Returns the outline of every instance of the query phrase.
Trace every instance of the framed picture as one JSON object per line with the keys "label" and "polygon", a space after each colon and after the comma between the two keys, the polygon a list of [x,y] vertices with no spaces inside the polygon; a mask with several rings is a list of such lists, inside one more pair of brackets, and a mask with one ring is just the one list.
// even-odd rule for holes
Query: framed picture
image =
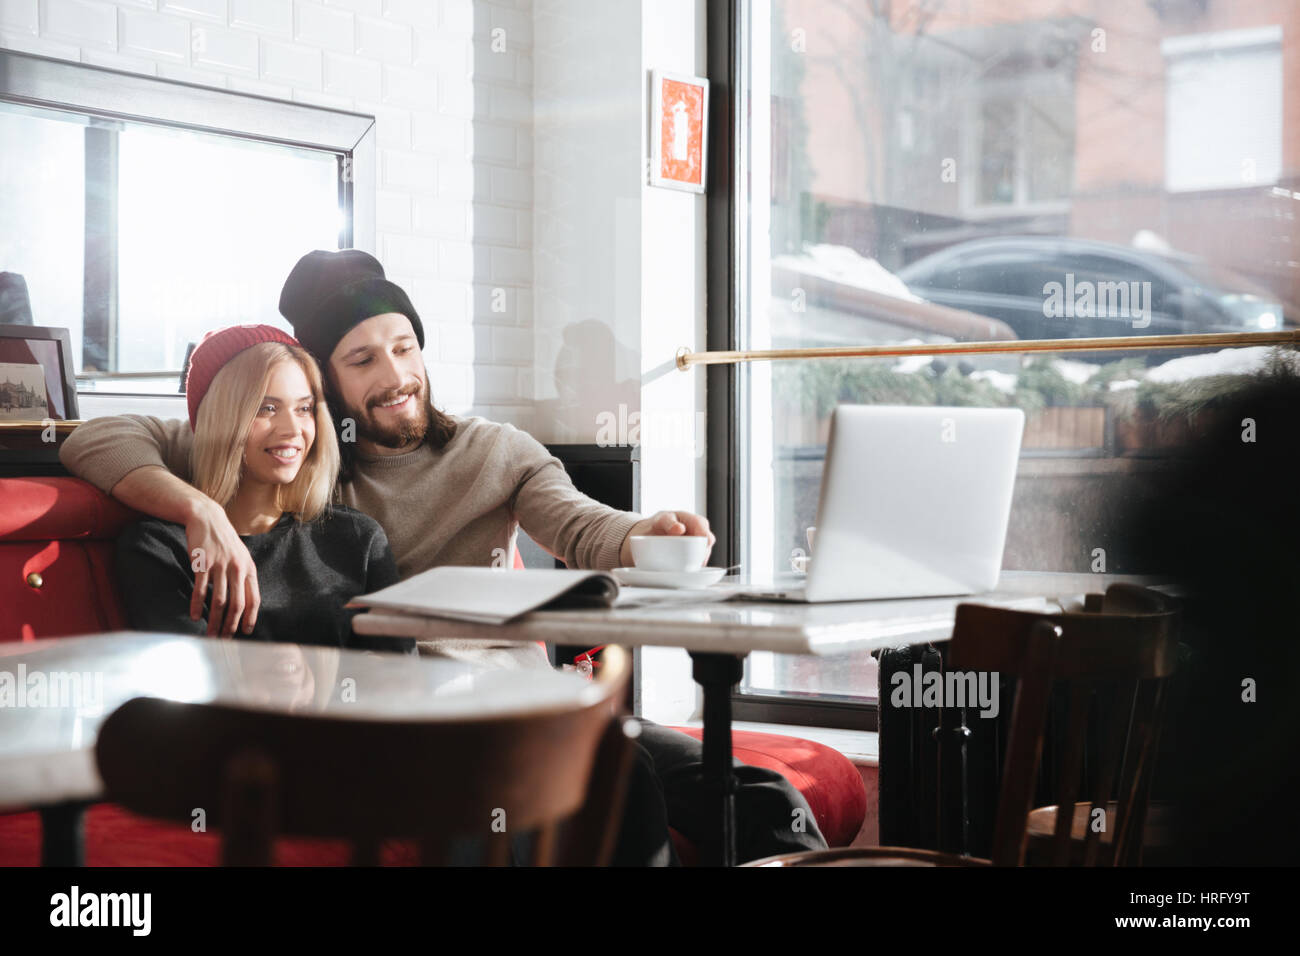
{"label": "framed picture", "polygon": [[651,148],[650,185],[704,193],[706,185],[708,100],[709,81],[704,78],[652,70],[651,81]]}
{"label": "framed picture", "polygon": [[68,329],[22,325],[0,325],[0,423],[11,424],[16,423],[39,424],[49,421],[69,421],[78,419],[77,395],[71,357],[70,334]]}
{"label": "framed picture", "polygon": [[65,474],[58,460],[58,445],[78,424],[78,409],[69,330],[20,324],[0,324],[0,476]]}

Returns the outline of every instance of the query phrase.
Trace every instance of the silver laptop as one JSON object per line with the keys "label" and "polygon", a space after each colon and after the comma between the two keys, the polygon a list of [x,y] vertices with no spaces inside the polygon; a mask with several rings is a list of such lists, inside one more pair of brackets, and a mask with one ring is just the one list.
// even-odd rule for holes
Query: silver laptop
{"label": "silver laptop", "polygon": [[1025,415],[1018,409],[839,405],[833,412],[820,492],[813,551],[806,575],[780,575],[771,585],[741,592],[745,598],[816,603],[838,601],[968,594],[993,590],[999,577]]}

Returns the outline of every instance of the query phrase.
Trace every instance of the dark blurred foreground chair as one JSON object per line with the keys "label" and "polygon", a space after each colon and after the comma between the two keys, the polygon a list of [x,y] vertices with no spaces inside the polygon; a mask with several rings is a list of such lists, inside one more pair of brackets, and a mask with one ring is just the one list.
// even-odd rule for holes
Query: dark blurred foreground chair
{"label": "dark blurred foreground chair", "polygon": [[[447,862],[452,841],[478,838],[485,864],[509,863],[513,838],[531,834],[531,861],[535,865],[604,865],[613,852],[639,725],[618,715],[630,671],[630,656],[620,648],[608,648],[593,702],[577,707],[461,721],[402,722],[260,712],[223,705],[185,704],[143,697],[129,701],[108,717],[99,733],[95,754],[108,798],[137,813],[183,822],[193,821],[195,808],[205,808],[208,827],[221,829],[223,865],[270,865],[277,836],[344,838],[352,843],[354,866],[378,863],[382,841],[416,840],[421,864]],[[505,832],[494,832],[497,821],[505,823]]]}
{"label": "dark blurred foreground chair", "polygon": [[[1179,617],[1175,601],[1159,592],[1127,585],[1114,585],[1103,595],[1089,595],[1084,610],[1108,621],[1106,637],[1094,633],[1084,643],[1081,655],[1058,659],[1056,679],[1068,682],[1068,700],[1059,778],[1055,785],[1056,804],[1031,810],[1026,823],[1028,865],[1139,866],[1146,851],[1155,857],[1167,847],[1170,807],[1149,801],[1154,765],[1170,704],[1173,677],[1178,657]],[[1095,755],[1087,753],[1086,741],[1095,740]],[[1073,813],[1057,814],[1060,806],[1073,807]]]}
{"label": "dark blurred foreground chair", "polygon": [[[884,847],[841,849],[779,856],[751,862],[746,866],[1019,866],[1026,862],[1047,864],[1134,865],[1140,863],[1155,753],[1177,658],[1178,611],[1171,598],[1147,589],[1116,583],[1103,595],[1089,595],[1082,611],[1049,615],[974,604],[959,605],[949,655],[949,671],[988,671],[1018,681],[1008,734],[990,860],[912,848]],[[1069,705],[1059,774],[1051,785],[1057,804],[1032,810],[1053,689],[1063,687]],[[1095,724],[1095,752],[1084,758],[1091,724]],[[1056,806],[1076,807],[1074,814],[1057,816]]]}

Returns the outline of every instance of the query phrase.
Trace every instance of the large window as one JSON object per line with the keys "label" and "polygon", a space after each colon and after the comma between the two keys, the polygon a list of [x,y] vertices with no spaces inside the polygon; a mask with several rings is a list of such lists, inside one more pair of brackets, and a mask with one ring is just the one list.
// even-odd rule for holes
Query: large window
{"label": "large window", "polygon": [[[283,278],[305,251],[353,245],[357,236],[353,186],[358,178],[357,148],[371,149],[370,118],[0,52],[0,322],[68,327],[80,390],[176,391],[188,350],[208,330],[233,324],[268,323],[288,328],[276,308]],[[63,101],[72,89],[81,101]]]}
{"label": "large window", "polygon": [[[1263,0],[1171,0],[1163,3],[905,0],[756,0],[735,5],[734,148],[744,161],[732,199],[730,263],[736,296],[725,339],[715,334],[710,347],[746,349],[1274,330],[1299,322],[1300,124],[1282,109],[1282,89],[1300,87],[1300,55],[1280,41],[1300,28],[1300,7]],[[1295,369],[1294,357],[1265,346],[1214,352],[1138,351],[887,359],[817,359],[740,363],[734,370],[736,423],[733,447],[709,452],[731,457],[736,536],[728,559],[758,573],[790,571],[808,551],[806,529],[814,523],[830,412],[837,403],[1019,406],[1028,416],[1003,567],[1026,570],[1149,572],[1113,520],[1117,504],[1139,501],[1146,481],[1197,423],[1197,411],[1210,396],[1265,370]],[[876,662],[867,654],[825,659],[753,654],[740,697],[776,720],[784,703],[797,720],[860,723],[876,699]],[[1063,308],[1059,290],[1085,290],[1089,295]]]}

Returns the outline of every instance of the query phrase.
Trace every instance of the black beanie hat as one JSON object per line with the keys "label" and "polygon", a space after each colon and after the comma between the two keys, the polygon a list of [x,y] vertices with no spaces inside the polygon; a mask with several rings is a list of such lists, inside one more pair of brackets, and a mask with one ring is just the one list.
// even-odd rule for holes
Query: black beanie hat
{"label": "black beanie hat", "polygon": [[377,315],[397,312],[409,318],[421,349],[425,343],[422,324],[406,293],[398,286],[385,278],[383,267],[375,257],[361,250],[346,249],[333,252],[316,250],[302,257],[290,272],[280,296],[279,310],[293,327],[296,338],[324,365],[328,365],[331,354],[343,336],[360,322]]}

